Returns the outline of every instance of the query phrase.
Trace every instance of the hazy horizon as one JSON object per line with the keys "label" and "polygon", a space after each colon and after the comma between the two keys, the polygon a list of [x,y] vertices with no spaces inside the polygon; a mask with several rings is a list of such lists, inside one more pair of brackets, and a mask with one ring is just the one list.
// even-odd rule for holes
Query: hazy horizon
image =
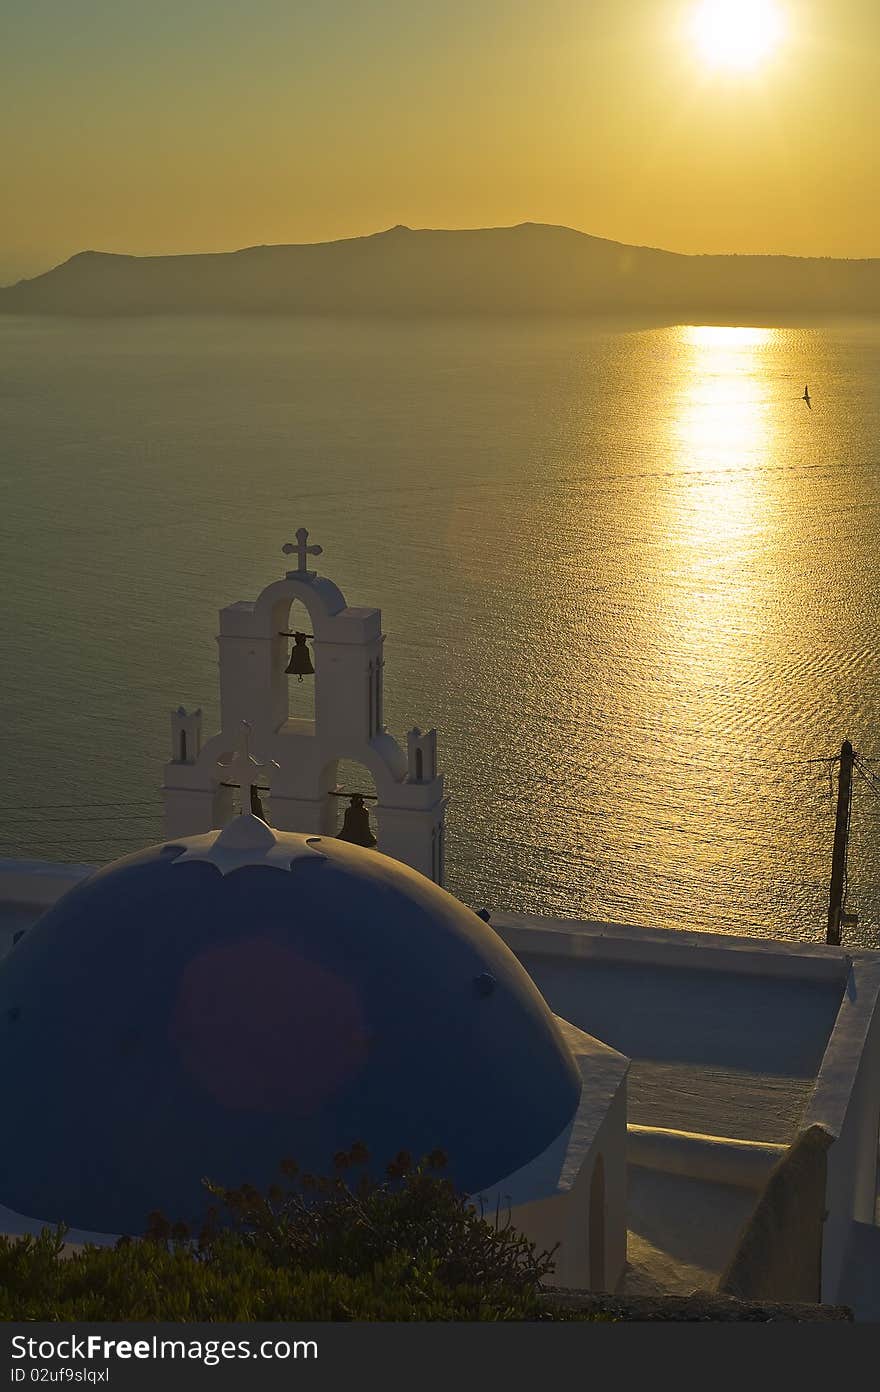
{"label": "hazy horizon", "polygon": [[788,255],[858,259],[880,255],[880,191],[874,176],[880,9],[872,0],[747,0],[726,7],[728,28],[706,29],[707,4],[724,12],[722,0],[545,1],[540,5],[389,0],[365,9],[350,0],[329,0],[309,13],[275,0],[255,0],[246,14],[231,0],[191,0],[182,12],[168,0],[150,5],[7,0],[0,72],[9,140],[3,161],[7,214],[0,242],[0,283],[36,275],[86,249],[161,256],[359,237],[393,225],[451,229],[511,226],[527,221],[570,227],[612,241],[691,254]]}

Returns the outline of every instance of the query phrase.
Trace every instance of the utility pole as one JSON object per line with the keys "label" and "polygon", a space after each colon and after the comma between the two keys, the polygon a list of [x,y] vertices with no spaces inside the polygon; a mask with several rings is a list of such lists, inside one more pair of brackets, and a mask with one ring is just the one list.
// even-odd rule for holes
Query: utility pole
{"label": "utility pole", "polygon": [[844,740],[840,749],[838,779],[838,791],[826,938],[828,944],[841,945],[841,923],[854,921],[857,916],[844,914],[843,907],[846,877],[847,851],[852,791],[852,778],[854,759],[853,746],[849,740]]}

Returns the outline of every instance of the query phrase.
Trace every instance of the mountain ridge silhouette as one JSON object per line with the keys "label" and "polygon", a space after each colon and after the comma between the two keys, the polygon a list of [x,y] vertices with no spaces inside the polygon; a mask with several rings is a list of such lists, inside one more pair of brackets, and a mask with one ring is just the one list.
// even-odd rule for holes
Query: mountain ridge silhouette
{"label": "mountain ridge silhouette", "polygon": [[558,225],[527,222],[510,227],[469,229],[412,229],[400,224],[372,234],[323,242],[251,246],[232,251],[155,256],[84,250],[42,274],[0,289],[0,313],[108,315],[212,312],[408,315],[421,314],[585,314],[707,312],[880,314],[880,260],[729,254],[688,254],[617,242]]}

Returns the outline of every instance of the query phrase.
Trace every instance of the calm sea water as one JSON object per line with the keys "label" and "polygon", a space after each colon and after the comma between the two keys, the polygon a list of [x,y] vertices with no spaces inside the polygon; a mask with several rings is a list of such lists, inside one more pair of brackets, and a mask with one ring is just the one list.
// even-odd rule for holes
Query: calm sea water
{"label": "calm sea water", "polygon": [[[252,318],[89,322],[0,318],[0,538],[3,758],[0,854],[103,861],[162,837],[158,789],[169,748],[169,708],[203,706],[208,735],[217,727],[216,610],[255,594],[287,566],[279,548],[303,524],[325,548],[319,564],[353,603],[381,606],[386,634],[386,723],[399,738],[410,724],[437,725],[449,789],[449,887],[474,905],[822,941],[834,820],[827,767],[809,761],[834,754],[847,734],[864,756],[880,758],[880,568],[880,328],[635,328],[567,322],[384,324]],[[880,799],[870,781],[856,777],[848,905],[862,916],[846,942],[880,944]],[[809,382],[813,411],[798,397]]]}

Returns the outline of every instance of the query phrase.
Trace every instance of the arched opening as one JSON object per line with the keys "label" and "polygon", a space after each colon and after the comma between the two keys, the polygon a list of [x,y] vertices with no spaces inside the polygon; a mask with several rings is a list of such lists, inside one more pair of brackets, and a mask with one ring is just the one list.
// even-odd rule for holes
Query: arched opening
{"label": "arched opening", "polygon": [[422,781],[424,776],[423,769],[424,760],[423,759],[423,752],[421,748],[417,748],[415,752],[415,772],[417,781]]}
{"label": "arched opening", "polygon": [[603,1157],[600,1153],[596,1161],[591,1179],[589,1201],[589,1288],[594,1291],[604,1291],[606,1282],[605,1267],[605,1182]]}
{"label": "arched opening", "polygon": [[[315,686],[316,676],[307,672],[300,675],[286,670],[290,665],[304,661],[306,654],[311,667],[316,668],[315,646],[311,636],[313,632],[311,619],[304,605],[296,599],[291,604],[285,620],[280,624],[278,642],[283,645],[281,650],[283,679],[287,684],[287,719],[294,721],[315,721]],[[305,644],[295,641],[294,634],[308,634]]]}
{"label": "arched opening", "polygon": [[[332,829],[327,834],[337,836],[345,829],[354,834],[363,831],[365,835],[375,837],[374,849],[378,839],[376,811],[377,795],[373,776],[365,766],[353,760],[341,760],[336,764],[335,785],[328,794],[328,823]],[[352,795],[358,795],[363,800],[361,804],[351,802]]]}
{"label": "arched opening", "polygon": [[186,731],[182,728],[180,731],[179,748],[179,760],[182,764],[187,762],[187,746]]}

